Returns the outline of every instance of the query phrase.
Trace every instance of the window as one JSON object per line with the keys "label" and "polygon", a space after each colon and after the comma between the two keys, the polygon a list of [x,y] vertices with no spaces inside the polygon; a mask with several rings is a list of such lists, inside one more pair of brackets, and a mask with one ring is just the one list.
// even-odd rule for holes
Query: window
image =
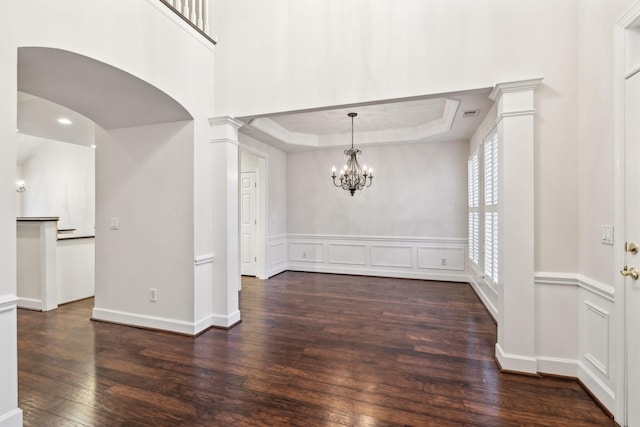
{"label": "window", "polygon": [[484,156],[483,160],[484,172],[484,240],[483,244],[484,252],[484,273],[487,280],[497,284],[498,278],[498,256],[499,252],[498,239],[498,149],[498,142],[497,133],[494,132],[484,143]]}
{"label": "window", "polygon": [[492,287],[498,283],[498,258],[499,254],[498,229],[499,220],[498,214],[498,137],[495,130],[484,140],[483,144],[472,152],[468,160],[468,255],[470,263],[478,272],[482,272],[484,278]]}
{"label": "window", "polygon": [[468,161],[468,248],[468,255],[471,262],[478,266],[479,264],[479,232],[479,168],[479,149],[475,149]]}

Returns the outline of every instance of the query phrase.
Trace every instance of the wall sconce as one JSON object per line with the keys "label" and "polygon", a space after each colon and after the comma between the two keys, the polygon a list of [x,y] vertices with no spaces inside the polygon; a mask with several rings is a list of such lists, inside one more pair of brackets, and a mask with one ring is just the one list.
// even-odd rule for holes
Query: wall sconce
{"label": "wall sconce", "polygon": [[19,192],[24,192],[26,191],[25,182],[21,180],[22,181],[16,181],[16,191]]}

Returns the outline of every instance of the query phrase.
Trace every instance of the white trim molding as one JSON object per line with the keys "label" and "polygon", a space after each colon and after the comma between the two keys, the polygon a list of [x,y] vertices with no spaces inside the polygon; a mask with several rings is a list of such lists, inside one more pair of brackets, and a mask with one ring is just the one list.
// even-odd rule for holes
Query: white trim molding
{"label": "white trim molding", "polygon": [[99,308],[94,307],[92,317],[95,320],[124,325],[146,328],[150,329],[168,331],[188,335],[196,335],[203,330],[198,328],[202,326],[201,322],[189,322],[181,320],[132,313],[115,310]]}
{"label": "white trim molding", "polygon": [[590,390],[604,406],[610,410],[616,407],[616,395],[612,389],[581,361],[578,361],[577,367],[578,371],[578,377],[588,390]]}
{"label": "white trim molding", "polygon": [[496,350],[496,357],[501,369],[505,371],[528,373],[537,373],[537,358],[513,354],[506,353],[498,342],[495,346]]}
{"label": "white trim molding", "polygon": [[267,278],[274,276],[287,270],[287,266],[288,252],[287,254],[288,240],[287,235],[283,234],[268,237],[267,242],[267,252],[266,256],[267,260],[266,273]]}
{"label": "white trim molding", "polygon": [[38,311],[43,311],[43,303],[41,299],[36,299],[21,297],[19,297],[17,301],[17,307],[22,309],[26,309]]}
{"label": "white trim molding", "polygon": [[[429,280],[464,282],[470,281],[466,265],[467,238],[431,238],[384,236],[354,236],[295,234],[290,234],[285,238],[270,240],[269,248],[286,243],[286,265],[279,259],[278,268],[299,271],[406,278]],[[280,248],[280,255],[284,254]]]}
{"label": "white trim molding", "polygon": [[17,307],[19,299],[14,295],[7,295],[0,297],[0,313],[11,311],[15,309]]}
{"label": "white trim molding", "polygon": [[563,286],[576,286],[586,290],[592,293],[600,296],[611,302],[615,302],[615,289],[614,287],[585,276],[579,274],[567,273],[536,272],[534,280],[536,285],[541,284]]}
{"label": "white trim molding", "polygon": [[204,255],[200,255],[195,257],[194,261],[194,265],[197,266],[201,266],[201,265],[213,263],[215,258],[213,254],[206,254]]}
{"label": "white trim molding", "polygon": [[[496,305],[498,296],[497,291],[493,286],[489,285],[483,277],[476,274],[470,274],[469,279],[470,285],[494,320],[497,322],[498,314],[497,306]],[[473,267],[468,266],[469,271],[473,272]]]}
{"label": "white trim molding", "polygon": [[23,412],[20,408],[16,408],[4,414],[0,415],[0,427],[23,427]]}
{"label": "white trim molding", "polygon": [[[594,396],[613,413],[618,403],[613,389],[622,378],[612,378],[620,371],[616,368],[618,361],[613,357],[615,346],[613,338],[615,327],[612,323],[616,320],[611,315],[616,303],[616,293],[614,287],[589,277],[573,273],[535,272],[535,287],[545,287],[545,300],[536,300],[537,304],[549,304],[557,307],[558,298],[575,298],[573,307],[566,307],[561,316],[575,316],[575,325],[564,332],[566,336],[538,336],[547,349],[559,340],[575,341],[577,336],[577,346],[574,357],[564,358],[552,355],[536,356],[538,363],[538,372],[577,377]],[[561,288],[574,288],[575,292],[572,296]],[[541,312],[546,312],[546,307],[542,306],[537,309]]]}

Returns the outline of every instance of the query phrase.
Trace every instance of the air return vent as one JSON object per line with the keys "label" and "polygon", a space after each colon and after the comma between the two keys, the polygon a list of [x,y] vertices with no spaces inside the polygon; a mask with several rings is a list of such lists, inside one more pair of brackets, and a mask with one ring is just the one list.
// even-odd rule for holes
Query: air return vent
{"label": "air return vent", "polygon": [[478,115],[480,111],[481,110],[470,110],[468,111],[464,111],[462,117],[466,119],[467,118],[476,118]]}

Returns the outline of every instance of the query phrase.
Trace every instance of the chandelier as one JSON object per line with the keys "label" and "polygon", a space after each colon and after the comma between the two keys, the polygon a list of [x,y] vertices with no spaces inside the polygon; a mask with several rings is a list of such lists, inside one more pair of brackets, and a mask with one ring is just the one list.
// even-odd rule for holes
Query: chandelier
{"label": "chandelier", "polygon": [[373,177],[372,169],[367,170],[366,165],[360,166],[358,159],[362,151],[353,147],[353,121],[357,114],[353,112],[347,114],[351,119],[351,148],[344,151],[346,162],[340,172],[339,183],[335,181],[337,177],[335,167],[333,167],[331,176],[333,180],[334,185],[350,192],[352,197],[356,190],[362,190],[363,188],[371,186]]}

